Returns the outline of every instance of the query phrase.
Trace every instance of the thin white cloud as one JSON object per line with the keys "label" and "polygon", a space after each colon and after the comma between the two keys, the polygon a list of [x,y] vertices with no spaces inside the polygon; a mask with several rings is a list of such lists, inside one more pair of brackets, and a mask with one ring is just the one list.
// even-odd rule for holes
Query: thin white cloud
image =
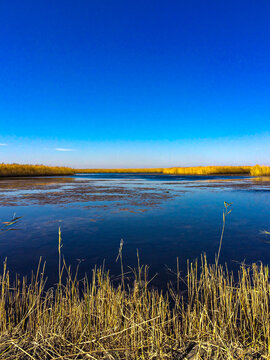
{"label": "thin white cloud", "polygon": [[65,152],[76,151],[74,149],[62,148],[57,148],[54,150],[59,151]]}
{"label": "thin white cloud", "polygon": [[5,143],[0,143],[0,146],[7,146],[7,144]]}

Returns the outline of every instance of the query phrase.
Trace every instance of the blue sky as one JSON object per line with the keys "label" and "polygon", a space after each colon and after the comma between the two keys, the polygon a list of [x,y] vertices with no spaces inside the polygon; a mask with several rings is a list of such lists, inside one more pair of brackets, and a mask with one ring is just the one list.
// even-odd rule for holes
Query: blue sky
{"label": "blue sky", "polygon": [[68,165],[76,167],[113,167],[168,166],[222,164],[270,164],[270,103],[269,99],[270,79],[270,4],[267,0],[247,1],[214,1],[190,0],[186,1],[132,0],[127,1],[81,0],[76,1],[28,0],[3,0],[0,4],[0,162],[41,163],[52,165]]}

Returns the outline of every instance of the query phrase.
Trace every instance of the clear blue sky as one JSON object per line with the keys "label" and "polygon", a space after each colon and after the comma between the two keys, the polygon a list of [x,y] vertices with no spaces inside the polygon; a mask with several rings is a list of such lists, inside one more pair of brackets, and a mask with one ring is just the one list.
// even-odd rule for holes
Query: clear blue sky
{"label": "clear blue sky", "polygon": [[215,164],[270,164],[270,2],[266,0],[225,1],[189,0],[162,1],[156,0],[30,0],[1,0],[0,8],[0,162],[37,163],[67,165],[78,167],[120,167],[200,165]]}

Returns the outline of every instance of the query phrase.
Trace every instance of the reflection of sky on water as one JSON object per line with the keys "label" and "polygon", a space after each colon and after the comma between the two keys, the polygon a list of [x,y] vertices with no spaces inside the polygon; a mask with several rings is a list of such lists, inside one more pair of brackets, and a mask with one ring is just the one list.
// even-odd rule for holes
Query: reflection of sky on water
{"label": "reflection of sky on water", "polygon": [[[14,180],[9,180],[0,190],[9,187],[12,191],[1,193],[0,205],[0,221],[9,221],[15,211],[18,216],[24,215],[17,227],[18,230],[0,234],[0,258],[2,262],[7,255],[9,267],[13,273],[29,274],[41,255],[46,262],[47,273],[52,281],[56,281],[58,228],[61,226],[64,247],[63,251],[67,262],[75,266],[80,258],[85,260],[80,264],[81,274],[106,260],[106,265],[115,273],[119,273],[119,266],[115,262],[120,239],[124,238],[124,260],[126,265],[136,265],[136,248],[140,251],[141,261],[150,265],[153,272],[159,272],[161,280],[165,275],[166,264],[170,268],[175,267],[177,255],[184,270],[187,258],[192,259],[199,257],[202,252],[207,252],[209,260],[213,260],[218,247],[222,223],[223,201],[233,202],[233,212],[228,216],[220,261],[227,262],[229,267],[234,269],[239,261],[253,262],[261,260],[265,263],[269,263],[270,253],[270,244],[265,244],[266,235],[260,234],[261,230],[270,229],[270,180],[245,177],[193,177],[150,175],[97,174],[58,179],[54,184],[53,179],[42,183],[41,178],[29,180],[29,184]],[[19,199],[27,194],[39,194],[43,196],[42,205],[36,204],[34,200],[24,198],[21,205]],[[3,195],[17,197],[18,206],[3,206]],[[72,194],[70,201],[57,204],[55,201],[69,195]],[[56,193],[53,203],[44,201],[52,192]],[[79,195],[86,201],[78,201],[76,193],[79,188]],[[35,190],[35,180],[39,188]],[[103,193],[103,201],[98,200]],[[90,193],[84,195],[84,189]]]}

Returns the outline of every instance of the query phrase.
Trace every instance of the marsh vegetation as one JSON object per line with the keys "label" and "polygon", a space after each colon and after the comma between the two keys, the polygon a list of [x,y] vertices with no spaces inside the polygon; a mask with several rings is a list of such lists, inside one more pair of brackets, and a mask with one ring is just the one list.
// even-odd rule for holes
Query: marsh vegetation
{"label": "marsh vegetation", "polygon": [[270,312],[269,305],[270,295],[269,268],[261,264],[241,265],[238,273],[235,277],[227,268],[217,264],[209,265],[204,255],[199,262],[187,263],[187,275],[183,280],[177,265],[175,272],[175,284],[169,283],[167,291],[163,292],[151,287],[151,281],[148,277],[148,267],[140,264],[139,256],[136,269],[125,269],[121,261],[122,275],[118,283],[112,282],[108,271],[103,268],[94,268],[91,280],[86,277],[78,279],[76,272],[73,277],[61,253],[62,243],[59,237],[59,279],[56,286],[45,291],[45,266],[39,265],[31,280],[16,278],[15,283],[11,283],[6,261],[0,280],[1,291],[0,304],[0,358],[7,360],[36,359],[163,359],[268,359],[270,355]]}
{"label": "marsh vegetation", "polygon": [[270,166],[264,166],[256,165],[254,166],[208,166],[186,167],[160,168],[142,169],[78,169],[77,171],[81,173],[156,173],[178,175],[235,175],[240,174],[244,175],[259,176],[270,175]]}
{"label": "marsh vegetation", "polygon": [[161,174],[184,175],[234,175],[238,174],[256,176],[264,176],[270,175],[270,166],[262,166],[258,165],[252,166],[207,166],[185,167],[159,168],[138,168],[116,169],[78,169],[66,167],[53,167],[41,165],[6,164],[0,164],[0,177],[25,176],[37,176],[60,175],[73,175],[76,173],[139,173],[156,173]]}
{"label": "marsh vegetation", "polygon": [[0,177],[7,177],[30,176],[39,176],[62,175],[70,175],[74,174],[74,170],[70,168],[66,167],[53,167],[41,165],[34,165],[14,164],[0,164]]}

